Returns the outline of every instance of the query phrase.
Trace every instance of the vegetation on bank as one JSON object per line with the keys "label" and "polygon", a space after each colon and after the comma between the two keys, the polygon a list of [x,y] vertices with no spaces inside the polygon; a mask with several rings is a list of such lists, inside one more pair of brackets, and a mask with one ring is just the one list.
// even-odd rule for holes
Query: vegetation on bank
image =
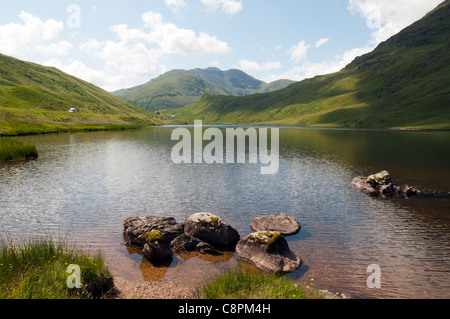
{"label": "vegetation on bank", "polygon": [[211,299],[326,299],[324,295],[317,290],[307,288],[306,290],[302,287],[298,285],[292,280],[279,274],[271,274],[246,270],[238,267],[237,269],[230,269],[220,275],[213,281],[201,287],[198,293],[198,298]]}
{"label": "vegetation on bank", "polygon": [[[157,125],[158,121],[154,120],[154,114],[109,93],[89,83],[67,74],[57,69],[20,60],[0,54],[0,135],[18,135],[90,130],[100,130],[112,128],[126,128],[138,126]],[[76,109],[72,113],[71,109]]]}
{"label": "vegetation on bank", "polygon": [[[3,235],[0,239],[0,299],[81,299],[104,298],[113,286],[113,279],[100,253],[93,254],[71,247],[67,241],[63,239],[53,240],[52,238],[39,236],[31,238],[25,236],[16,240]],[[68,278],[76,274],[67,272],[69,265],[76,265],[80,266],[81,282],[81,288],[69,289],[68,284]]]}
{"label": "vegetation on bank", "polygon": [[16,160],[23,159],[33,159],[38,157],[38,153],[36,147],[33,145],[25,143],[21,141],[8,138],[0,137],[0,162]]}

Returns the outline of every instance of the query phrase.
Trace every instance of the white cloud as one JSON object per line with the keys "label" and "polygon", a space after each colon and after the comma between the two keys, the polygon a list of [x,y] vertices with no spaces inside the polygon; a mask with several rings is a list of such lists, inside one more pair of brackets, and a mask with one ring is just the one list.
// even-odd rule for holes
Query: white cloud
{"label": "white cloud", "polygon": [[315,45],[315,48],[318,48],[323,45],[329,41],[329,38],[322,38],[318,40]]}
{"label": "white cloud", "polygon": [[230,53],[231,51],[227,43],[218,39],[204,32],[197,33],[192,30],[179,28],[174,23],[165,23],[161,14],[150,11],[143,14],[142,18],[144,22],[144,29],[138,29],[130,28],[126,25],[116,25],[110,29],[117,34],[122,41],[129,42],[136,40],[142,40],[148,43],[157,45],[164,53],[173,54],[208,53],[220,54],[221,53]]}
{"label": "white cloud", "polygon": [[261,64],[257,62],[253,61],[245,60],[240,60],[238,65],[234,66],[237,68],[246,71],[261,71],[273,69],[278,69],[282,68],[282,64],[279,62],[268,62]]}
{"label": "white cloud", "polygon": [[428,12],[437,6],[443,0],[398,0],[394,1],[390,0],[349,0],[348,10],[353,14],[357,14],[367,20],[367,26],[373,30],[372,35],[371,44],[376,45],[399,32],[404,28],[423,17]]}
{"label": "white cloud", "polygon": [[181,8],[185,8],[187,7],[187,3],[186,0],[165,0],[166,6],[175,11],[176,11]]}
{"label": "white cloud", "polygon": [[343,68],[351,62],[357,57],[367,53],[374,49],[373,47],[367,46],[365,47],[352,49],[347,51],[342,54],[337,56],[332,60],[327,60],[320,62],[312,62],[306,61],[300,66],[298,66],[281,74],[274,74],[269,76],[264,80],[267,82],[271,82],[280,79],[289,79],[299,81],[309,78],[315,77],[315,76],[328,74],[340,71]]}
{"label": "white cloud", "polygon": [[223,54],[232,52],[227,43],[203,32],[197,33],[192,30],[179,28],[175,24],[165,22],[161,14],[150,11],[142,15],[143,26],[139,28],[129,28],[127,24],[114,25],[109,29],[118,36],[118,40],[99,41],[95,39],[88,39],[80,45],[80,49],[92,57],[100,60],[103,64],[103,69],[97,70],[85,66],[79,61],[72,61],[66,65],[59,63],[61,61],[49,61],[54,67],[59,67],[64,71],[84,79],[110,91],[134,86],[149,80],[153,76],[166,72],[166,68],[160,62],[162,58],[169,54],[185,55],[190,54]]}
{"label": "white cloud", "polygon": [[215,10],[219,10],[231,15],[239,12],[243,9],[242,2],[243,1],[231,0],[201,0],[201,1],[204,5],[210,9]]}
{"label": "white cloud", "polygon": [[103,70],[94,69],[86,66],[83,62],[77,60],[73,60],[62,62],[57,58],[53,58],[48,61],[43,63],[43,65],[55,67],[67,73],[95,84],[107,90],[116,90],[117,84],[122,83],[124,84],[127,83],[126,75],[117,73],[111,74]]}
{"label": "white cloud", "polygon": [[298,63],[306,58],[307,52],[310,46],[310,45],[305,44],[305,41],[300,41],[298,44],[292,47],[291,48],[291,60],[295,62],[296,63]]}
{"label": "white cloud", "polygon": [[58,41],[60,42],[43,45],[40,44],[35,47],[35,51],[40,53],[46,56],[64,56],[69,54],[73,47],[73,44],[67,41]]}
{"label": "white cloud", "polygon": [[53,19],[50,19],[45,22],[29,13],[23,11],[18,15],[22,23],[13,23],[2,25],[0,25],[0,51],[5,54],[15,56],[23,56],[28,52],[32,52],[37,50],[42,53],[46,53],[51,52],[51,48],[58,49],[59,53],[67,53],[67,42],[53,43],[50,42],[56,40],[64,29],[64,23]]}

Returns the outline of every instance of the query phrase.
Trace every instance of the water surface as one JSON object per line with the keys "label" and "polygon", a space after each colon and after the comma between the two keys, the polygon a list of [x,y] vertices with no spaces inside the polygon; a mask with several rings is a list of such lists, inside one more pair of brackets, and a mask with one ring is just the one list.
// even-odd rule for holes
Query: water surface
{"label": "water surface", "polygon": [[[234,254],[225,254],[219,258],[212,258],[194,253],[177,258],[167,265],[153,265],[123,243],[122,224],[126,217],[144,215],[171,216],[182,222],[191,214],[206,211],[219,215],[239,231],[242,238],[251,232],[249,226],[253,218],[266,214],[285,212],[296,217],[303,226],[299,234],[288,238],[291,249],[303,258],[304,264],[291,276],[300,282],[322,287],[363,298],[450,298],[450,200],[447,195],[450,190],[450,134],[446,132],[411,132],[362,130],[280,129],[280,168],[276,175],[260,175],[260,165],[240,164],[174,164],[171,160],[171,149],[177,143],[171,140],[172,127],[157,127],[130,131],[66,134],[19,137],[36,145],[40,155],[39,160],[0,165],[0,231],[26,235],[57,232],[66,234],[85,247],[102,250],[114,274],[135,280],[173,280],[192,286],[237,263]],[[395,183],[439,192],[442,196],[433,198],[389,199],[372,198],[352,188],[350,182],[355,176],[372,174],[385,169],[390,171]],[[367,289],[367,266],[377,263],[381,269],[381,289]]]}

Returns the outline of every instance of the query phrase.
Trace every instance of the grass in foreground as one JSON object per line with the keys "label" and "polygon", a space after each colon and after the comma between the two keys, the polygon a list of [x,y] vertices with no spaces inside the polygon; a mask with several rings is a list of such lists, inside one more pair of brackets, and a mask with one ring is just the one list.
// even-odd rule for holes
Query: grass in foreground
{"label": "grass in foreground", "polygon": [[30,144],[26,144],[20,141],[7,138],[0,137],[0,162],[21,159],[30,159],[38,157],[38,153],[35,146]]}
{"label": "grass in foreground", "polygon": [[[71,249],[66,241],[61,239],[55,241],[50,238],[39,237],[35,238],[28,238],[24,237],[19,240],[14,240],[5,236],[0,236],[0,299],[88,299],[105,297],[107,293],[113,286],[113,279],[99,252],[94,255],[75,249]],[[81,288],[69,289],[67,283],[69,275],[66,270],[71,264],[80,266],[81,274]]]}
{"label": "grass in foreground", "polygon": [[212,282],[202,287],[198,293],[198,298],[211,299],[326,299],[319,291],[313,289],[306,291],[301,287],[296,285],[294,281],[278,274],[270,274],[258,272],[253,272],[239,268],[233,270],[229,270],[220,275]]}

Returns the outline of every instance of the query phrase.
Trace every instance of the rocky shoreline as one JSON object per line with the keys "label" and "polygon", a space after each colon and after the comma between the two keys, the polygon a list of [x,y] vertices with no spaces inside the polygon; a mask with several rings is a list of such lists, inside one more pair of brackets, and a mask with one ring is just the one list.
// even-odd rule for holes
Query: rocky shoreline
{"label": "rocky shoreline", "polygon": [[196,291],[183,286],[182,284],[175,282],[150,282],[144,281],[140,282],[132,281],[119,277],[114,277],[114,286],[109,299],[124,299],[128,300],[147,299],[196,299]]}
{"label": "rocky shoreline", "polygon": [[295,218],[284,213],[263,216],[255,219],[250,226],[253,232],[243,239],[237,231],[218,216],[210,213],[197,213],[188,217],[182,224],[171,217],[141,216],[128,218],[124,221],[123,234],[128,240],[127,244],[142,248],[142,254],[151,262],[158,262],[171,260],[173,256],[183,252],[194,251],[204,254],[220,255],[222,251],[232,251],[236,253],[237,259],[250,263],[257,268],[267,272],[290,273],[299,268],[303,262],[300,257],[291,251],[285,237],[298,233],[301,228],[300,223]]}
{"label": "rocky shoreline", "polygon": [[[262,271],[270,273],[290,273],[299,268],[303,262],[301,258],[291,251],[285,237],[297,234],[301,229],[300,223],[292,216],[282,213],[262,216],[254,219],[249,226],[252,232],[248,236],[241,238],[240,234],[220,217],[210,213],[197,213],[190,216],[183,222],[177,222],[173,217],[142,216],[126,218],[123,224],[123,236],[128,239],[127,244],[141,249],[145,258],[152,262],[170,261],[174,256],[187,252],[197,252],[202,254],[219,255],[224,251],[229,251],[235,253],[238,260],[246,262]],[[118,299],[189,299],[196,298],[196,288],[186,287],[176,282],[134,282],[121,278],[115,278],[115,290],[111,298]],[[386,198],[399,197],[408,198],[421,195],[426,193],[406,185],[403,189],[392,182],[389,172],[383,171],[366,177],[362,176],[354,178],[351,184],[355,188],[368,195]],[[327,290],[319,290],[328,299],[348,299],[344,294],[336,295]]]}
{"label": "rocky shoreline", "polygon": [[[114,287],[112,293],[111,291],[110,299],[139,300],[143,299],[150,300],[172,300],[195,299],[197,298],[197,293],[195,289],[191,289],[184,287],[180,283],[174,282],[136,282],[127,280],[119,277],[114,277]],[[338,295],[331,292],[325,289],[319,289],[319,292],[324,295],[326,299],[349,299],[346,295],[341,293]]]}

